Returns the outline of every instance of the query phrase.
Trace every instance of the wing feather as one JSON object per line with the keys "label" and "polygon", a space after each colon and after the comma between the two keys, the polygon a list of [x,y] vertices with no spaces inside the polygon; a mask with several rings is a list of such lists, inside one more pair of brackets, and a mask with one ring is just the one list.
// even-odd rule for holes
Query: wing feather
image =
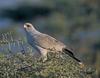
{"label": "wing feather", "polygon": [[50,49],[58,47],[60,48],[61,47],[62,49],[62,45],[64,48],[65,45],[61,42],[50,36],[45,34],[38,34],[40,35],[36,35],[35,38],[35,44],[46,49]]}

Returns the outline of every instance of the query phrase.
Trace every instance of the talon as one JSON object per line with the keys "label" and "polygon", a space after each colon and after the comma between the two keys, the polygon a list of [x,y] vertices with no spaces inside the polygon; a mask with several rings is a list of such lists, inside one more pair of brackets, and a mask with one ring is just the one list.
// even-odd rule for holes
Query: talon
{"label": "talon", "polygon": [[81,62],[79,62],[80,66],[80,68],[83,68],[85,65]]}

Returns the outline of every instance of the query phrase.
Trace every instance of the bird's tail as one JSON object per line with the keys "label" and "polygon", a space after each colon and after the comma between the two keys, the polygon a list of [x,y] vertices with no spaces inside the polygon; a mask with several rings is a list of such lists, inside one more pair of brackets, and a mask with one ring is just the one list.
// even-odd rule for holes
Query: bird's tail
{"label": "bird's tail", "polygon": [[63,48],[63,52],[67,54],[78,62],[81,66],[82,67],[85,65],[80,61],[82,60],[80,60],[74,56],[73,52],[65,48]]}

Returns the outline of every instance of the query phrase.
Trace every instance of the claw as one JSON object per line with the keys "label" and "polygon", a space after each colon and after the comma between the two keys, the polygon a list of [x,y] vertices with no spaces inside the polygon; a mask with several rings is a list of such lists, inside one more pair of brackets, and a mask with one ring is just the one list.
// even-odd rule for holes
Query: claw
{"label": "claw", "polygon": [[85,65],[81,62],[79,62],[80,68],[84,68]]}

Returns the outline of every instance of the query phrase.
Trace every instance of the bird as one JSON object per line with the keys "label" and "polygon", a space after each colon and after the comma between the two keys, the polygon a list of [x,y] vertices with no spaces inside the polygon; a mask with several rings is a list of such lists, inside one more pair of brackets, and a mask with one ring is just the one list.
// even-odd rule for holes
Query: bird
{"label": "bird", "polygon": [[37,30],[36,29],[31,23],[26,23],[25,22],[24,27],[25,30],[28,43],[41,54],[41,56],[45,57],[44,60],[48,59],[47,58],[47,53],[50,52],[63,52],[68,55],[74,59],[81,65],[83,65],[83,63],[81,62],[82,61],[75,57],[75,56],[72,50],[73,49],[71,49],[62,42],[51,36],[40,32]]}

